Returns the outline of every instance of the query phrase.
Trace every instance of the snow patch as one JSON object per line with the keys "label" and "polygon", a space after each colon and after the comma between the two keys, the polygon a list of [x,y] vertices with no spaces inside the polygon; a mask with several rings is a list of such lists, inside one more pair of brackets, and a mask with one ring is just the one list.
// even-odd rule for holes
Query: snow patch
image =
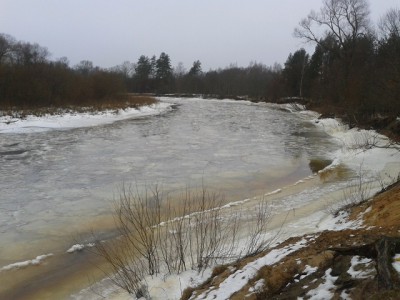
{"label": "snow patch", "polygon": [[249,292],[254,293],[260,291],[261,291],[265,284],[265,280],[263,279],[261,279],[257,281],[256,282],[254,286],[249,288]]}
{"label": "snow patch", "polygon": [[218,287],[213,287],[209,290],[204,292],[194,299],[216,299],[214,300],[223,299],[227,299],[234,293],[241,289],[257,274],[258,270],[264,266],[268,265],[272,265],[278,262],[291,253],[296,251],[306,246],[307,242],[305,238],[296,243],[285,247],[284,248],[274,249],[269,252],[263,257],[259,258],[243,267],[243,269],[238,270],[225,279]]}
{"label": "snow patch", "polygon": [[363,227],[363,223],[362,218],[361,218],[354,220],[350,220],[348,219],[349,215],[348,212],[344,211],[339,211],[337,215],[338,216],[329,215],[318,224],[317,226],[321,231],[326,230],[331,230],[338,231],[346,229],[352,229],[361,228]]}
{"label": "snow patch", "polygon": [[303,271],[304,274],[301,275],[300,279],[303,279],[313,273],[317,271],[319,269],[316,267],[312,267],[308,265],[306,265],[305,269]]}
{"label": "snow patch", "polygon": [[400,254],[396,254],[393,259],[394,259],[393,264],[392,264],[395,270],[399,273],[400,273]]}
{"label": "snow patch", "polygon": [[[353,277],[351,278],[364,279],[373,276],[371,273],[371,270],[365,269],[369,266],[368,265],[372,263],[372,260],[368,258],[363,258],[359,256],[353,256],[351,260],[351,265],[347,273]],[[362,268],[358,267],[362,265]]]}
{"label": "snow patch", "polygon": [[323,119],[319,119],[313,121],[317,126],[322,127],[325,132],[332,136],[336,136],[348,131],[348,126],[339,121],[339,120],[331,118],[327,118]]}
{"label": "snow patch", "polygon": [[332,270],[331,268],[330,268],[326,270],[325,275],[322,279],[326,281],[325,282],[320,284],[317,288],[309,291],[306,295],[310,297],[306,299],[313,300],[319,300],[332,299],[333,293],[330,291],[335,288],[335,287],[334,283],[338,277],[332,276],[330,274]]}

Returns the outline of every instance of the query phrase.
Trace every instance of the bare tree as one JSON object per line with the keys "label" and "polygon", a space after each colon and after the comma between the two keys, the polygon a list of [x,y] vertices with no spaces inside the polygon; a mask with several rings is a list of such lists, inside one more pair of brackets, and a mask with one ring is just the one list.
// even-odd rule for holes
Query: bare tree
{"label": "bare tree", "polygon": [[398,8],[393,8],[389,10],[388,10],[385,15],[381,18],[378,24],[378,28],[381,36],[386,39],[393,36],[399,38],[400,36],[400,9]]}
{"label": "bare tree", "polygon": [[87,60],[83,60],[78,63],[78,64],[74,66],[74,69],[78,71],[80,74],[88,76],[91,73],[95,70],[95,68],[92,61]]}
{"label": "bare tree", "polygon": [[50,53],[46,47],[43,47],[36,43],[32,44],[23,42],[17,42],[12,49],[12,62],[21,65],[28,65],[42,63],[46,63],[50,55]]}
{"label": "bare tree", "polygon": [[11,59],[11,57],[14,45],[16,44],[16,40],[11,36],[6,34],[0,34],[0,63],[7,62]]}
{"label": "bare tree", "polygon": [[178,78],[183,77],[186,73],[187,72],[185,66],[184,68],[184,64],[182,62],[178,62],[177,66],[173,68],[173,70],[174,76]]}
{"label": "bare tree", "polygon": [[124,78],[130,78],[134,75],[135,71],[135,64],[129,61],[124,61],[123,63],[112,68],[111,67],[111,71],[114,71],[121,74]]}
{"label": "bare tree", "polygon": [[[295,28],[294,35],[308,42],[313,42],[322,46],[321,41],[328,35],[333,36],[341,48],[347,41],[354,41],[359,37],[369,34],[370,32],[369,6],[366,0],[323,0],[323,6],[319,12],[311,11],[308,16],[299,22],[299,27]],[[322,32],[324,36],[320,36]]]}

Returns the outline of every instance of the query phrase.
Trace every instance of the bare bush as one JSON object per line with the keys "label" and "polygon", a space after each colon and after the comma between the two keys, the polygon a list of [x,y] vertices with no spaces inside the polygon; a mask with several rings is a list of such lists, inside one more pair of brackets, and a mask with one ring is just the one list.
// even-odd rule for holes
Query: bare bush
{"label": "bare bush", "polygon": [[258,205],[254,210],[254,214],[252,217],[254,221],[250,230],[250,234],[248,237],[246,245],[247,245],[244,256],[247,256],[262,252],[269,246],[270,240],[263,239],[263,234],[265,234],[271,215],[271,211],[269,205],[265,201],[261,201]]}
{"label": "bare bush", "polygon": [[366,151],[370,149],[376,148],[383,149],[393,149],[400,152],[400,142],[392,139],[388,137],[382,135],[376,132],[367,131],[363,131],[354,136],[353,140],[347,145],[346,145],[349,149],[354,150]]}
{"label": "bare bush", "polygon": [[[178,203],[165,198],[157,186],[147,190],[142,194],[130,187],[123,187],[119,198],[115,204],[116,215],[115,219],[120,235],[114,243],[96,242],[95,253],[102,257],[109,267],[104,273],[117,285],[131,294],[146,296],[144,292],[147,285],[144,280],[147,275],[170,274],[176,274],[192,268],[200,272],[207,268],[257,253],[266,249],[269,244],[264,236],[270,216],[269,206],[263,201],[249,213],[235,207],[222,206],[224,198],[216,193],[209,192],[204,188],[197,192],[193,192],[188,189]],[[240,250],[240,240],[239,231],[244,228],[244,248]]]}
{"label": "bare bush", "polygon": [[355,184],[351,186],[347,189],[345,189],[344,194],[344,198],[343,202],[344,206],[349,207],[355,206],[359,204],[364,202],[370,198],[371,194],[371,183],[366,181],[365,176],[365,175],[362,170],[361,166],[360,165],[359,173],[356,180]]}
{"label": "bare bush", "polygon": [[98,266],[105,276],[110,279],[113,284],[128,292],[130,294],[138,296],[143,295],[147,285],[145,282],[146,271],[145,262],[137,256],[135,251],[125,239],[120,238],[116,241],[108,242],[96,239],[95,247],[91,250],[96,255],[102,258],[106,263],[106,267],[102,267]]}
{"label": "bare bush", "polygon": [[340,201],[336,202],[328,203],[327,211],[335,216],[342,210],[350,208],[360,204],[368,200],[371,196],[371,188],[372,190],[371,182],[367,181],[366,177],[366,173],[362,170],[362,164],[361,164],[355,181],[351,181],[348,185],[343,191],[343,195]]}
{"label": "bare bush", "polygon": [[122,237],[124,237],[130,248],[134,250],[138,255],[146,260],[149,275],[153,275],[159,273],[159,254],[157,249],[159,245],[159,237],[156,225],[161,222],[161,201],[160,192],[156,186],[150,193],[147,189],[144,196],[138,193],[133,192],[131,188],[123,188],[119,200],[116,204],[115,208],[118,227]]}

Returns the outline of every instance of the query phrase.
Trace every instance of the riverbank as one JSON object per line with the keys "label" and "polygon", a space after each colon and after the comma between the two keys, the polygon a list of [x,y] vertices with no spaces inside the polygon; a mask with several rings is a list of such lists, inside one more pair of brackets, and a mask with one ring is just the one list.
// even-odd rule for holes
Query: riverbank
{"label": "riverbank", "polygon": [[[344,147],[333,154],[334,160],[327,168],[316,168],[314,177],[298,181],[287,187],[265,195],[268,202],[272,204],[287,205],[287,211],[273,216],[269,223],[267,237],[278,237],[275,244],[267,251],[252,257],[217,267],[204,273],[188,272],[177,275],[156,276],[155,278],[146,278],[144,283],[153,299],[187,299],[192,295],[192,299],[242,299],[247,296],[257,299],[275,299],[276,293],[292,280],[296,282],[304,274],[300,273],[292,274],[284,268],[288,266],[285,262],[282,268],[279,267],[284,258],[299,254],[300,259],[295,261],[297,267],[297,261],[304,260],[295,271],[300,272],[302,267],[311,274],[314,267],[308,260],[310,256],[326,258],[322,242],[315,243],[315,249],[311,248],[320,235],[323,241],[348,241],[351,234],[362,240],[365,236],[362,214],[352,215],[344,207],[350,203],[354,208],[358,202],[362,202],[397,178],[399,165],[396,150],[382,149],[350,150],[359,137],[376,136],[375,132],[351,128],[334,119],[321,119],[315,114],[314,124],[336,138]],[[302,295],[307,299],[306,293],[315,293],[317,299],[330,299],[330,281],[326,281],[324,275],[328,269],[321,269],[310,281],[321,278]],[[129,299],[129,295],[111,289],[105,289],[111,299]],[[301,106],[279,105],[281,109],[306,115],[314,113],[301,110]],[[275,267],[266,274],[267,279],[260,277],[257,270],[264,270],[264,264]],[[238,204],[246,210],[252,210],[258,200]],[[89,293],[82,293],[79,299],[98,299]],[[339,180],[344,184],[333,189],[327,187],[331,183]],[[294,294],[285,293],[280,299],[298,298]],[[278,278],[267,284],[262,282],[272,277],[276,273]],[[348,172],[357,173],[356,178],[349,176]],[[274,286],[274,294],[270,294],[270,285]],[[263,286],[267,287],[269,295],[264,292]],[[273,282],[282,280],[282,286]],[[387,161],[383,157],[393,157]],[[367,206],[364,211],[370,211]],[[388,236],[393,232],[387,231]],[[358,184],[362,181],[362,188]],[[190,287],[184,290],[185,285]],[[379,233],[379,228],[374,233]],[[197,284],[203,280],[203,284]],[[301,249],[305,251],[302,255]],[[352,266],[358,270],[356,265]]]}
{"label": "riverbank", "polygon": [[374,130],[381,134],[382,134],[395,141],[396,142],[400,142],[400,116],[392,115],[375,114],[359,116],[349,113],[345,108],[333,105],[322,105],[318,103],[311,101],[305,101],[304,103],[307,108],[313,111],[315,111],[321,114],[321,118],[338,118],[341,120],[351,128],[356,127],[362,129],[370,130]]}
{"label": "riverbank", "polygon": [[111,98],[109,98],[82,103],[83,105],[61,104],[43,107],[39,106],[38,107],[28,106],[4,107],[0,107],[0,117],[4,118],[21,119],[25,119],[30,116],[41,117],[52,115],[74,114],[81,113],[86,113],[97,114],[111,111],[115,111],[131,109],[139,109],[140,107],[152,105],[158,102],[156,98],[151,95],[126,93],[124,94],[116,95]]}
{"label": "riverbank", "polygon": [[[166,163],[166,178],[175,178],[180,183],[188,175],[192,180],[213,174],[213,183],[217,186],[229,187],[236,191],[235,197],[249,197],[248,193],[266,196],[281,213],[276,215],[277,222],[270,225],[279,228],[286,214],[290,213],[284,237],[317,231],[317,225],[326,217],[324,209],[337,189],[336,197],[347,184],[348,176],[354,176],[361,167],[370,172],[365,179],[376,178],[375,172],[385,174],[394,160],[385,149],[358,154],[338,151],[337,143],[351,140],[358,132],[347,128],[334,120],[318,120],[316,114],[298,109],[291,111],[292,106],[278,106],[245,102],[193,100],[176,100],[180,108],[158,118],[146,118],[142,120],[119,122],[111,126],[99,126],[90,130],[52,131],[51,138],[47,134],[23,135],[8,135],[4,157],[4,166],[15,172],[18,161],[29,163],[30,168],[35,167],[35,175],[31,175],[23,182],[29,184],[29,179],[35,179],[34,185],[27,188],[27,200],[37,194],[39,198],[21,212],[4,216],[17,225],[3,228],[20,228],[20,232],[28,230],[31,237],[35,225],[41,226],[50,219],[48,215],[55,211],[61,216],[68,214],[75,217],[68,222],[76,226],[77,215],[86,220],[98,214],[104,191],[109,189],[116,176],[119,183],[126,174],[140,174],[141,170],[149,168],[149,174],[160,174],[159,164]],[[38,280],[40,289],[31,281],[22,283],[19,288],[30,285],[26,292],[34,300],[54,297],[65,298],[65,294],[58,293],[68,284],[63,280],[70,268],[58,272],[59,282],[53,281],[50,288],[46,279],[54,275],[53,270]],[[152,282],[152,292],[165,290],[167,294],[159,294],[159,299],[179,297],[186,283],[179,283],[182,278],[165,277]],[[310,177],[309,158],[319,158],[318,153],[333,162],[323,173],[323,178],[319,175]],[[29,265],[27,270],[42,269],[59,259],[55,252],[47,250],[26,256],[30,261],[40,254],[56,254],[39,261],[39,265]],[[240,198],[229,207],[240,207],[243,203],[249,211],[257,203],[257,199]],[[86,250],[72,254],[65,252],[71,247],[71,243],[62,249],[62,255],[73,255],[77,262],[85,260]],[[38,148],[30,141],[40,139],[46,148],[31,160],[25,160]],[[268,190],[271,177],[284,178],[285,183]],[[87,198],[94,198],[93,210],[82,212]],[[52,183],[50,189],[36,190],[38,184],[48,180]],[[10,259],[1,264],[6,267],[25,260]],[[24,270],[15,269],[3,272],[4,278]],[[31,210],[37,212],[33,221],[29,222],[26,214]],[[273,135],[266,135],[272,128],[284,139],[275,139]],[[42,199],[50,199],[58,205],[54,207],[41,202]],[[91,289],[88,297],[77,295],[78,299],[91,299],[96,297]],[[279,161],[279,167],[267,165],[264,161]],[[285,157],[273,156],[275,146],[278,153],[289,153]],[[52,225],[50,232],[59,238],[60,234]],[[45,168],[41,168],[36,162],[45,158]],[[91,158],[95,161],[95,168],[86,167]],[[327,138],[323,131],[328,131],[333,134],[335,138]],[[69,145],[66,153],[59,145]],[[295,173],[290,181],[286,178],[291,172]],[[105,186],[100,192],[94,193],[99,186]],[[177,115],[183,115],[176,122],[172,122]],[[314,173],[321,169],[313,164]],[[117,152],[124,145],[128,145],[124,151]],[[189,283],[199,282],[187,277]],[[131,138],[125,142],[120,141],[125,137]],[[268,178],[263,172],[273,173]],[[76,155],[82,153],[81,159],[76,159]],[[49,235],[43,233],[43,238],[49,239]],[[145,162],[141,167],[139,157]],[[47,141],[54,141],[50,148]],[[231,161],[240,161],[239,166]],[[173,289],[175,293],[169,293],[169,288]],[[201,163],[192,167],[195,161]],[[70,171],[77,171],[68,177]],[[230,194],[227,201],[233,201]],[[103,149],[99,154],[95,149]],[[63,141],[57,138],[63,135]],[[110,171],[113,177],[107,176]],[[82,201],[79,197],[82,190]]]}
{"label": "riverbank", "polygon": [[[150,277],[143,281],[153,299],[233,299],[237,300],[246,299],[260,300],[265,299],[379,299],[383,294],[389,299],[397,299],[400,294],[397,283],[400,275],[392,272],[400,272],[400,204],[400,183],[396,182],[373,198],[358,205],[343,207],[332,216],[321,205],[315,212],[310,214],[310,209],[297,209],[286,219],[283,228],[276,229],[283,224],[272,220],[269,224],[269,236],[275,236],[278,240],[267,250],[229,264],[224,264],[203,272],[188,271],[181,274]],[[77,295],[77,299],[101,299],[93,294],[93,289],[110,299],[127,300],[133,297],[103,282],[102,288],[94,287]],[[388,249],[396,250],[390,254],[390,261],[385,266],[391,270],[390,280],[394,285],[382,286],[381,280],[388,280],[377,274],[377,269],[381,268],[382,259],[376,247],[387,238],[390,243]],[[274,193],[273,199],[288,197],[279,193],[289,193],[289,190]],[[306,183],[308,188],[319,181],[318,176]],[[290,194],[296,191],[296,186],[290,188]],[[251,209],[251,205],[247,203],[247,209]],[[279,231],[279,236],[274,235]],[[276,219],[284,217],[280,215]]]}
{"label": "riverbank", "polygon": [[[382,299],[400,299],[400,178],[393,173],[393,184],[387,187],[382,184],[382,190],[372,198],[366,197],[355,202],[346,201],[330,211],[336,215],[328,228],[322,228],[318,232],[294,236],[255,256],[221,267],[215,268],[212,275],[201,285],[185,290],[181,299],[279,299]],[[393,139],[392,145],[398,146],[400,134],[400,118],[376,116],[365,119],[361,122],[354,123],[337,108],[328,108],[305,103],[307,107],[322,114],[319,119],[340,117],[351,129],[355,124],[359,128],[355,130],[366,133],[365,129],[372,129]],[[351,192],[360,194],[369,188],[360,186]],[[343,139],[345,145],[352,144],[348,139]],[[357,144],[362,146],[363,141],[358,140]],[[372,132],[370,136],[379,136]],[[394,157],[400,154],[393,152]],[[364,138],[368,137],[360,133]]]}
{"label": "riverbank", "polygon": [[341,228],[338,230],[332,229],[290,238],[276,246],[255,256],[215,269],[212,276],[201,285],[193,289],[189,289],[184,292],[182,299],[278,299],[383,299],[399,299],[400,293],[400,182],[397,182],[371,199],[357,206],[345,208],[339,211],[332,225]]}
{"label": "riverbank", "polygon": [[104,103],[98,106],[80,107],[54,107],[43,109],[26,110],[20,109],[9,111],[0,111],[0,133],[39,132],[54,129],[66,129],[88,127],[105,124],[110,124],[117,121],[126,119],[143,117],[160,114],[171,109],[171,104],[159,102],[154,97],[143,96],[127,95],[114,102]]}

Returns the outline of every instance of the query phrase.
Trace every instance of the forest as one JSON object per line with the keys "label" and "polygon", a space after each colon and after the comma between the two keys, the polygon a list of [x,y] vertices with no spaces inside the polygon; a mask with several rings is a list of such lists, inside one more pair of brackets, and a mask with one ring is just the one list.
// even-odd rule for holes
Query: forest
{"label": "forest", "polygon": [[324,1],[320,11],[313,11],[300,22],[293,32],[295,37],[315,45],[314,53],[307,53],[303,48],[289,54],[283,66],[276,63],[271,67],[254,61],[246,67],[233,65],[213,70],[204,71],[199,60],[195,60],[188,71],[181,62],[173,69],[170,56],[163,52],[158,57],[141,55],[135,63],[127,61],[117,66],[106,69],[95,66],[91,61],[85,60],[71,67],[66,57],[51,61],[48,49],[37,44],[21,41],[7,34],[0,34],[0,109],[82,106],[111,101],[126,93],[150,93],[157,94],[200,95],[221,98],[228,97],[272,102],[287,101],[294,98],[321,107],[331,107],[348,117],[349,121],[356,124],[365,119],[380,115],[396,117],[400,116],[400,9],[394,8],[386,12],[377,24],[373,24],[370,18],[368,2],[364,0],[339,0],[335,1]]}

